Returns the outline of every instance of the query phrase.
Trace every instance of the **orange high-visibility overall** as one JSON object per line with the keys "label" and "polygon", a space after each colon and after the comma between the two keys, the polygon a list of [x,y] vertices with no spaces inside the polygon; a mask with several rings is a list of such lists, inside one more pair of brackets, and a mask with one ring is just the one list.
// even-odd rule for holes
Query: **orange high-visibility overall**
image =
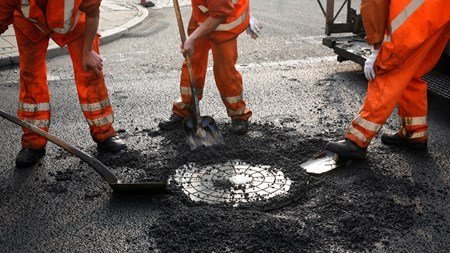
{"label": "orange high-visibility overall", "polygon": [[[223,101],[227,109],[227,114],[233,119],[240,119],[247,120],[251,117],[252,113],[246,106],[243,96],[243,86],[241,74],[236,70],[235,66],[238,57],[237,46],[237,37],[245,30],[248,25],[250,16],[248,0],[232,0],[224,1],[208,0],[193,0],[192,5],[193,11],[188,27],[189,36],[195,29],[209,17],[222,17],[226,14],[226,21],[206,36],[196,39],[194,44],[195,50],[191,58],[193,72],[197,86],[199,99],[201,99],[205,82],[208,60],[209,49],[212,51],[214,65],[213,70],[216,85],[221,95]],[[187,69],[186,62],[184,62],[182,68],[180,87],[181,99],[177,101],[173,104],[173,112],[184,117],[190,117],[192,114],[190,107],[192,96],[190,88],[190,82]]]}
{"label": "orange high-visibility overall", "polygon": [[[99,7],[101,0],[77,0],[73,1],[53,0],[21,0],[14,12],[14,27],[20,55],[20,90],[18,114],[19,118],[48,132],[51,114],[50,105],[50,98],[47,81],[46,64],[46,55],[50,37],[60,46],[67,45],[73,64],[76,85],[81,108],[90,127],[90,132],[95,142],[102,142],[107,138],[117,134],[112,126],[113,120],[113,111],[109,101],[107,90],[102,72],[98,77],[93,70],[85,71],[82,66],[82,51],[84,42],[85,14],[79,10]],[[45,148],[46,139],[35,134],[27,129],[23,129],[22,148],[39,149]],[[99,54],[99,39],[97,35],[93,44],[93,50]],[[93,12],[98,15],[98,11]]]}
{"label": "orange high-visibility overall", "polygon": [[376,78],[368,83],[368,90],[362,109],[353,121],[351,126],[345,137],[361,147],[367,147],[386,121],[394,109],[398,104],[398,113],[402,126],[399,133],[402,138],[407,138],[412,142],[427,142],[427,83],[421,78],[432,69],[439,59],[450,37],[450,0],[398,0],[390,1],[388,19],[388,25],[381,49],[375,62]]}

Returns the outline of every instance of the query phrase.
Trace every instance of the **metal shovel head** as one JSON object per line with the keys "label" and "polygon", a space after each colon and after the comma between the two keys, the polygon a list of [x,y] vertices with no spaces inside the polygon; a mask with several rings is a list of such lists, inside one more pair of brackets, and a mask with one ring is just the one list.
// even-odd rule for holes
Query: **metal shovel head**
{"label": "metal shovel head", "polygon": [[339,157],[339,155],[330,151],[326,150],[312,159],[300,165],[303,169],[305,169],[307,173],[312,174],[322,174],[328,172],[346,164],[349,161],[343,159]]}
{"label": "metal shovel head", "polygon": [[201,116],[201,129],[197,129],[197,118],[187,118],[183,120],[183,126],[186,136],[187,142],[191,149],[191,151],[201,146],[206,146],[206,147],[223,144],[223,138],[213,118],[208,116]]}
{"label": "metal shovel head", "polygon": [[167,184],[163,182],[147,182],[143,183],[115,183],[109,184],[115,193],[127,193],[131,194],[140,193],[149,193],[162,192],[166,190]]}

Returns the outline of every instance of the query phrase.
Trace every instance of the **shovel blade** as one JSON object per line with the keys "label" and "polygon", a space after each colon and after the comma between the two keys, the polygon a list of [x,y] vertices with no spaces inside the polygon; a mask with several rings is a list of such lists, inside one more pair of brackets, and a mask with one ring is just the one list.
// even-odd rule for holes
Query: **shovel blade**
{"label": "shovel blade", "polygon": [[326,150],[312,159],[300,165],[303,169],[305,169],[307,173],[312,174],[322,174],[328,172],[346,164],[349,161],[343,159],[339,157],[339,155],[330,151]]}
{"label": "shovel blade", "polygon": [[208,147],[211,146],[223,144],[223,138],[213,118],[208,116],[201,116],[201,128],[198,132],[197,125],[197,118],[187,118],[183,120],[183,127],[186,135],[186,139],[189,146],[192,151],[199,147],[204,146]]}
{"label": "shovel blade", "polygon": [[114,193],[124,194],[133,194],[137,193],[144,194],[151,194],[160,193],[166,190],[167,184],[163,182],[149,182],[145,183],[114,183],[109,185],[113,189]]}

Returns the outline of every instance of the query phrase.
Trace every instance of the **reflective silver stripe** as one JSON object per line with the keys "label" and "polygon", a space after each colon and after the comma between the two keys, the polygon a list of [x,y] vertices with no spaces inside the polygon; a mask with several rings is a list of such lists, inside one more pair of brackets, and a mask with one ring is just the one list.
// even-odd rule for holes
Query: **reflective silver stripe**
{"label": "reflective silver stripe", "polygon": [[22,0],[21,3],[21,11],[23,15],[25,18],[29,18],[30,16],[30,7],[29,0]]}
{"label": "reflective silver stripe", "polygon": [[227,112],[228,116],[232,116],[241,115],[245,113],[246,108],[245,107],[237,111],[232,110],[228,109],[227,108]]}
{"label": "reflective silver stripe", "polygon": [[[395,34],[394,33],[413,13],[426,1],[424,0],[412,0],[405,8],[405,9],[396,16],[392,21],[390,25],[391,26],[390,28],[391,34]],[[438,15],[440,14],[435,14]]]}
{"label": "reflective silver stripe", "polygon": [[101,110],[105,108],[110,105],[110,101],[109,98],[106,99],[100,102],[88,104],[80,104],[82,109],[82,111],[89,112],[91,112]]}
{"label": "reflective silver stripe", "polygon": [[112,114],[107,116],[91,120],[87,119],[88,124],[91,126],[93,126],[94,125],[99,127],[110,123],[113,123],[114,119],[114,117]]}
{"label": "reflective silver stripe", "polygon": [[370,131],[375,132],[379,132],[382,127],[382,124],[378,124],[364,119],[360,116],[358,115],[354,120],[358,125]]}
{"label": "reflective silver stripe", "polygon": [[[198,5],[198,8],[204,13],[208,12],[209,10],[208,8],[203,5]],[[237,4],[239,1],[240,0],[232,0],[233,5]]]}
{"label": "reflective silver stripe", "polygon": [[50,109],[50,104],[48,103],[44,103],[32,104],[20,102],[18,107],[20,111],[21,110],[27,112],[32,112],[45,111],[49,111]]}
{"label": "reflective silver stripe", "polygon": [[401,117],[400,120],[402,124],[402,126],[410,126],[423,125],[427,124],[427,116],[423,116],[421,117]]}
{"label": "reflective silver stripe", "polygon": [[240,17],[229,23],[224,24],[220,24],[215,30],[216,31],[227,31],[231,30],[241,24],[246,19],[248,12],[248,8],[247,8],[244,13]]}
{"label": "reflective silver stripe", "polygon": [[408,133],[405,128],[401,128],[400,130],[402,134],[405,137],[403,138],[412,139],[419,138],[427,136],[427,131],[419,132]]}
{"label": "reflective silver stripe", "polygon": [[366,143],[370,142],[371,141],[367,139],[358,129],[351,127],[349,131],[349,133],[354,135],[355,136],[363,142]]}
{"label": "reflective silver stripe", "polygon": [[22,120],[30,124],[39,128],[48,128],[50,124],[50,121],[48,120],[36,120],[24,119]]}
{"label": "reflective silver stripe", "polygon": [[[187,95],[192,96],[191,89],[190,87],[180,87],[180,93],[183,95]],[[197,89],[197,93],[200,98],[203,94],[203,89]]]}
{"label": "reflective silver stripe", "polygon": [[209,11],[208,8],[202,5],[198,5],[198,8],[204,13],[205,13]]}
{"label": "reflective silver stripe", "polygon": [[391,42],[391,36],[386,34],[385,33],[383,40],[383,42]]}
{"label": "reflective silver stripe", "polygon": [[[64,0],[64,26],[61,28],[50,28],[55,32],[60,34],[64,34],[72,30],[75,27],[72,27],[72,17],[73,11],[75,7],[75,1],[73,0]],[[76,21],[75,19],[74,26],[75,26],[77,20],[80,14],[80,11],[78,11],[76,17]]]}
{"label": "reflective silver stripe", "polygon": [[185,109],[189,109],[190,105],[191,104],[186,104],[182,102],[180,101],[182,100],[177,100],[175,103],[176,107],[182,110]]}
{"label": "reflective silver stripe", "polygon": [[230,97],[222,97],[223,100],[231,104],[241,102],[243,99],[242,93],[241,95]]}
{"label": "reflective silver stripe", "polygon": [[183,95],[190,95],[190,96],[192,95],[191,90],[191,88],[189,87],[180,87],[180,93]]}

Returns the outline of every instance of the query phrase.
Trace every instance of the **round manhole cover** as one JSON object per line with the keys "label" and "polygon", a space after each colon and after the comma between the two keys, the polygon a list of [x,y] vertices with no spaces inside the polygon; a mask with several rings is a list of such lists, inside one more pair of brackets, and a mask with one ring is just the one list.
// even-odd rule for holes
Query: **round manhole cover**
{"label": "round manhole cover", "polygon": [[239,160],[234,160],[224,163],[211,165],[199,166],[193,163],[185,165],[177,169],[174,180],[179,183],[184,193],[187,194],[192,201],[201,201],[209,203],[229,203],[234,204],[258,201],[267,200],[276,196],[286,194],[289,190],[292,182],[280,171],[265,165],[251,165]]}

